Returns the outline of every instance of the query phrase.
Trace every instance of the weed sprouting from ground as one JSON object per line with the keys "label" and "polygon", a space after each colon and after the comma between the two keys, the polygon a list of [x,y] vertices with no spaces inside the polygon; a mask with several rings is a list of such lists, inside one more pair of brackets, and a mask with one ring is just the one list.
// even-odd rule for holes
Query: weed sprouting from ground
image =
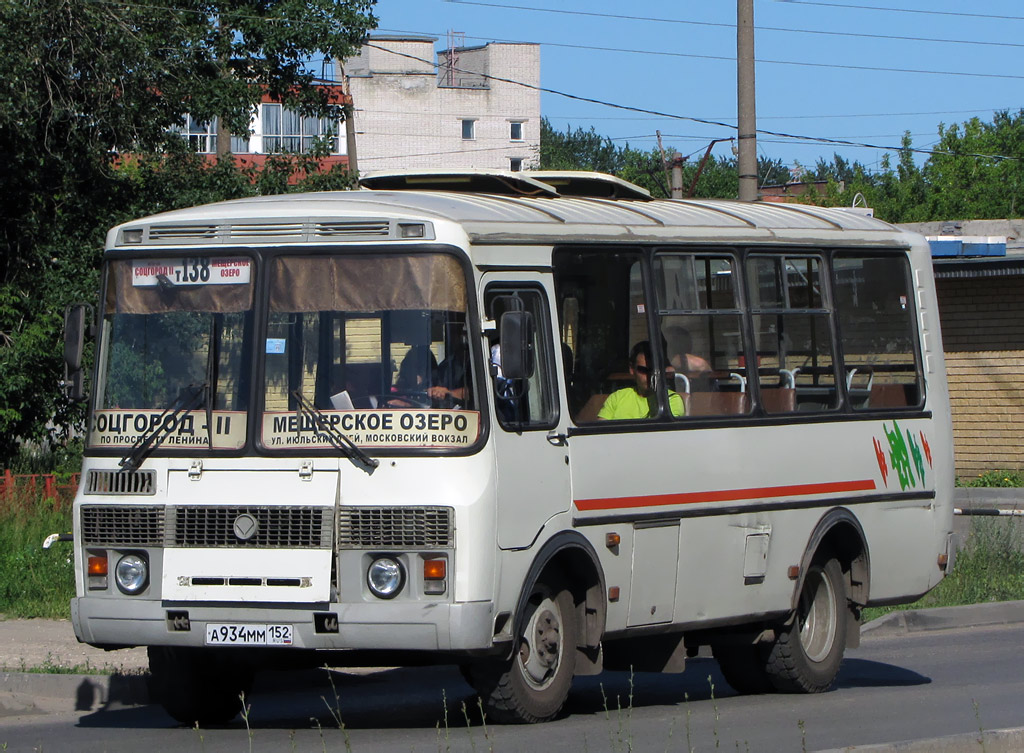
{"label": "weed sprouting from ground", "polygon": [[239,694],[239,698],[241,705],[241,715],[246,727],[247,732],[249,753],[252,753],[253,747],[254,734],[250,722],[250,718],[251,704],[246,704],[246,697],[244,692]]}
{"label": "weed sprouting from ground", "polygon": [[978,727],[979,735],[978,741],[982,751],[984,753],[986,749],[985,742],[984,726],[981,721],[980,716],[980,710],[979,705],[976,699],[972,698],[972,702]]}
{"label": "weed sprouting from ground", "polygon": [[720,742],[718,724],[720,716],[717,699],[715,695],[715,687],[711,675],[708,675],[707,679],[710,687],[710,698],[712,702],[713,712],[713,734],[715,742],[715,748],[720,749]]}
{"label": "weed sprouting from ground", "polygon": [[326,665],[323,669],[328,673],[328,679],[330,683],[334,700],[333,706],[328,703],[327,699],[321,696],[321,700],[323,700],[336,725],[342,733],[346,751],[352,751],[349,733],[341,716],[340,705],[340,696],[334,681],[334,676]]}
{"label": "weed sprouting from ground", "polygon": [[688,753],[694,753],[694,748],[692,744],[692,729],[691,724],[692,710],[690,704],[689,692],[684,693],[684,701],[686,708],[686,746]]}
{"label": "weed sprouting from ground", "polygon": [[[442,696],[443,714],[442,721],[436,724],[438,750],[442,751],[442,739],[443,741],[443,749],[446,753],[450,753],[451,749],[450,730],[448,716],[448,709],[446,691],[442,688]],[[444,730],[443,739],[441,730],[442,722]]]}

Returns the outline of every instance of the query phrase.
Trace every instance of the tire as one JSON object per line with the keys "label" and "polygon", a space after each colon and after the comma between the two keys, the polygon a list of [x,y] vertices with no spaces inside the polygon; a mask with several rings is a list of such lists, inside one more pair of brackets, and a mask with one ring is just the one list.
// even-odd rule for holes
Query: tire
{"label": "tire", "polygon": [[566,701],[574,673],[578,630],[575,606],[571,593],[563,586],[538,582],[531,593],[519,623],[521,627],[516,650],[510,659],[499,662],[478,663],[468,667],[471,683],[480,696],[488,719],[502,723],[533,723],[547,721],[557,716]]}
{"label": "tire", "polygon": [[242,709],[241,693],[249,694],[253,678],[251,668],[233,659],[224,652],[214,649],[150,646],[148,652],[151,676],[150,689],[153,699],[160,703],[170,716],[180,723],[190,726],[222,725],[232,721]]}
{"label": "tire", "polygon": [[777,635],[768,652],[765,667],[775,689],[785,692],[814,693],[826,691],[831,687],[839,670],[845,648],[848,613],[845,580],[841,566],[835,558],[813,563],[808,570],[801,591],[797,608],[792,618],[777,631]]}
{"label": "tire", "polygon": [[765,667],[765,651],[762,646],[755,644],[748,645],[712,645],[712,652],[726,681],[740,695],[762,694],[774,691],[775,687]]}

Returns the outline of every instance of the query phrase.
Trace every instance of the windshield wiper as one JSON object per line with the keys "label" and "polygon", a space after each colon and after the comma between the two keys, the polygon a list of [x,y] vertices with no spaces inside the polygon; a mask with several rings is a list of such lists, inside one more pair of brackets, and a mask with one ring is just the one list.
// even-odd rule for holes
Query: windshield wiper
{"label": "windshield wiper", "polygon": [[299,391],[295,390],[291,393],[297,402],[299,415],[305,412],[316,417],[317,435],[325,437],[332,446],[352,461],[355,465],[371,475],[379,464],[378,459],[372,458],[333,425],[329,417],[305,398]]}
{"label": "windshield wiper", "polygon": [[189,412],[200,404],[207,394],[207,384],[192,384],[182,389],[174,403],[162,412],[151,430],[141,435],[133,445],[126,456],[120,460],[119,465],[123,470],[130,471],[138,470],[143,461],[178,424],[177,419],[180,414]]}

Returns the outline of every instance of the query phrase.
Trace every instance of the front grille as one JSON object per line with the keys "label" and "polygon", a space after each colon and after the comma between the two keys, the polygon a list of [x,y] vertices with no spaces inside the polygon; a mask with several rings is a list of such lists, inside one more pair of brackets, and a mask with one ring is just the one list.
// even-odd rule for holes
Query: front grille
{"label": "front grille", "polygon": [[447,548],[453,546],[453,508],[441,507],[345,507],[340,510],[338,520],[338,548]]}
{"label": "front grille", "polygon": [[[321,549],[331,548],[333,509],[320,507],[190,506],[168,506],[167,511],[167,526],[164,540],[165,546],[186,547],[308,548]],[[242,515],[252,516],[257,524],[256,532],[245,541],[237,537],[234,530],[235,520]]]}
{"label": "front grille", "polygon": [[115,495],[154,495],[156,491],[156,474],[154,470],[138,470],[134,471],[114,470],[90,470],[87,474],[84,494],[90,495],[102,494]]}
{"label": "front grille", "polygon": [[154,506],[101,505],[82,505],[81,512],[82,539],[86,546],[162,546],[164,539],[164,507]]}

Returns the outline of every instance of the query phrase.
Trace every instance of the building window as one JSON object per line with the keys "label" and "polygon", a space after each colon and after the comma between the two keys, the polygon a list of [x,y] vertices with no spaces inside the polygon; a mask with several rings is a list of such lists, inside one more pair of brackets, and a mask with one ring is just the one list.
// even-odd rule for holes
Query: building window
{"label": "building window", "polygon": [[235,154],[244,154],[249,152],[249,141],[248,137],[241,137],[232,135],[230,141],[231,147],[231,152]]}
{"label": "building window", "polygon": [[317,140],[327,139],[330,153],[338,153],[339,148],[337,123],[324,118],[305,117],[294,111],[284,108],[279,104],[263,104],[263,151],[267,153],[280,152],[309,152]]}
{"label": "building window", "polygon": [[189,114],[184,126],[175,126],[171,128],[171,132],[180,134],[197,153],[211,154],[216,152],[216,120],[205,123],[196,120]]}
{"label": "building window", "polygon": [[510,122],[510,140],[515,141],[523,141],[523,123],[518,121]]}
{"label": "building window", "polygon": [[523,162],[522,158],[510,158],[509,170],[515,172],[523,170]]}
{"label": "building window", "polygon": [[473,140],[476,138],[475,133],[475,119],[464,119],[461,121],[462,137],[463,140]]}

